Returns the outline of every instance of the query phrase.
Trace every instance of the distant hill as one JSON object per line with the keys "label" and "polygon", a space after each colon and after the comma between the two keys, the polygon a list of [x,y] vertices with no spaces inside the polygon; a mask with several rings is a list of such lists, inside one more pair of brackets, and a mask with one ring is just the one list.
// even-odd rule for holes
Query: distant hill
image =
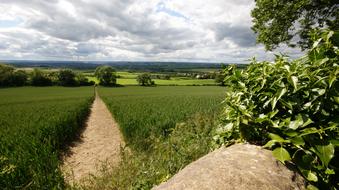
{"label": "distant hill", "polygon": [[[5,60],[0,62],[13,65],[17,67],[28,67],[51,68],[67,68],[84,70],[89,69],[94,69],[100,65],[109,65],[119,70],[139,71],[160,72],[174,72],[178,70],[203,69],[221,69],[221,63],[204,63],[198,62],[200,63],[188,62],[141,62],[119,61],[91,61],[87,62],[83,61],[40,61],[18,60]],[[239,67],[246,67],[246,64],[238,64]],[[228,63],[223,65],[228,65]]]}

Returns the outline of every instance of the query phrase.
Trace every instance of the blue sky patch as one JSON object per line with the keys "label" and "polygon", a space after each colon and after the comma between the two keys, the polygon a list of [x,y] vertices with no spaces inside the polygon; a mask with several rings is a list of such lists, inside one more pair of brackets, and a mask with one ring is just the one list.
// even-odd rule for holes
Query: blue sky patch
{"label": "blue sky patch", "polygon": [[17,18],[13,20],[0,20],[0,28],[9,28],[16,27],[22,23],[22,20],[18,18]]}
{"label": "blue sky patch", "polygon": [[156,12],[163,12],[171,16],[182,18],[186,20],[190,20],[188,18],[179,12],[173,10],[166,7],[166,5],[162,2],[161,2],[157,4],[156,8]]}

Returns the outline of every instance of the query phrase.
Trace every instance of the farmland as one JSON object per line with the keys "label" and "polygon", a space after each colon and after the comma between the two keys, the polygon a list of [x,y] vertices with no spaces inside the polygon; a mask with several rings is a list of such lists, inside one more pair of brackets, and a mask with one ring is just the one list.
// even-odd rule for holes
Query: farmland
{"label": "farmland", "polygon": [[[171,85],[169,86],[175,85],[182,86],[189,85],[187,86],[196,85],[217,85],[214,79],[198,79],[190,77],[181,77],[175,76],[177,77],[171,77],[171,78],[167,80],[163,79],[153,79],[156,85],[161,85],[166,86]],[[128,72],[124,71],[118,71],[116,74],[120,77],[118,78],[117,79],[117,84],[122,85],[138,85],[138,83],[136,79],[138,75],[143,73]],[[99,82],[97,78],[93,76],[93,73],[87,73],[85,74],[89,81],[93,81],[98,84]],[[197,72],[203,72],[201,71],[209,72],[213,72],[216,70],[197,70]],[[150,75],[165,75],[162,73],[153,73]]]}
{"label": "farmland", "polygon": [[23,88],[9,88],[0,90],[0,164],[1,168],[0,177],[0,186],[6,189],[18,188],[41,189],[63,188],[64,184],[62,175],[58,168],[59,166],[59,160],[58,156],[66,143],[73,139],[75,135],[78,131],[88,114],[93,95],[93,87],[72,88],[52,87],[37,88],[29,87]]}
{"label": "farmland", "polygon": [[144,88],[140,87],[110,88],[100,88],[99,93],[108,107],[115,117],[121,128],[126,140],[131,144],[146,149],[147,145],[143,143],[149,135],[166,136],[171,129],[175,127],[176,123],[183,121],[188,117],[198,112],[204,112],[206,113],[215,111],[219,106],[223,96],[224,88],[218,87],[168,87]]}
{"label": "farmland", "polygon": [[119,167],[109,170],[105,170],[102,178],[97,178],[88,189],[128,189],[138,187],[142,189],[148,189],[173,175],[181,168],[196,159],[210,151],[212,139],[212,131],[216,124],[217,116],[220,110],[220,105],[225,92],[225,88],[212,86],[203,86],[199,87],[189,86],[171,86],[145,87],[131,86],[120,88],[99,88],[99,94],[119,124],[128,147],[132,148],[133,156],[130,155],[128,151],[123,152],[123,161]]}

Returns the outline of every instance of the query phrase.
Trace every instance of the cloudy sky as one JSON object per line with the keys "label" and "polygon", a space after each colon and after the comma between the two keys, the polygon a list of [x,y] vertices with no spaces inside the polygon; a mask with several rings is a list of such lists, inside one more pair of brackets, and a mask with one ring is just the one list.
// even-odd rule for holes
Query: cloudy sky
{"label": "cloudy sky", "polygon": [[[273,58],[273,52],[265,52],[262,45],[256,45],[254,33],[250,30],[251,24],[250,10],[254,7],[254,0],[214,0],[208,2],[204,0],[0,0],[0,59],[59,60],[101,60],[124,61],[172,61],[229,62],[244,62],[255,55],[260,60]],[[296,50],[282,47],[277,52],[289,53],[292,57],[301,54]]]}

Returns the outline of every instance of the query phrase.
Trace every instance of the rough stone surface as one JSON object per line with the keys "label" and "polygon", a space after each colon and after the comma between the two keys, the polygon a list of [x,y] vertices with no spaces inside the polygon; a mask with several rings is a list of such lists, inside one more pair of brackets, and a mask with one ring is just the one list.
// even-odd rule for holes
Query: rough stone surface
{"label": "rough stone surface", "polygon": [[204,190],[208,189],[219,190],[260,190],[284,190],[305,189],[303,178],[298,174],[290,170],[273,157],[271,151],[263,149],[257,146],[246,144],[237,144],[227,148],[221,148],[203,157],[187,166],[177,174],[167,181],[152,189],[155,190],[179,190],[183,189],[188,190],[197,190],[195,189]]}

